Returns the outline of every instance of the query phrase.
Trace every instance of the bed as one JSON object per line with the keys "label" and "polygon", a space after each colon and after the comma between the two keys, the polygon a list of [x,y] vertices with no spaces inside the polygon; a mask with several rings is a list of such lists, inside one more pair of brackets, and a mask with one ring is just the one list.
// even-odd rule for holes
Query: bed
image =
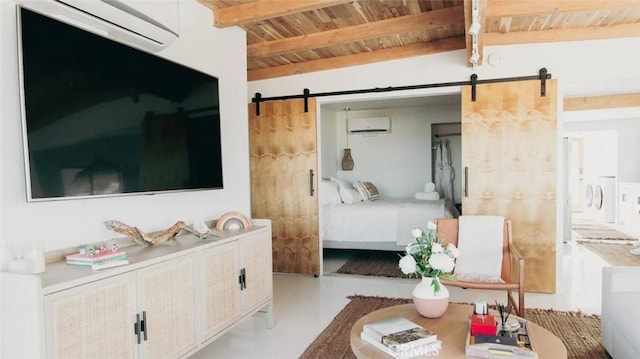
{"label": "bed", "polygon": [[[324,248],[357,249],[390,250],[404,250],[407,244],[414,240],[410,232],[415,227],[426,228],[428,222],[438,218],[450,218],[458,216],[458,212],[453,204],[443,200],[394,199],[382,198],[378,195],[376,199],[362,198],[356,198],[352,201],[346,200],[344,195],[340,196],[333,194],[329,197],[327,192],[332,192],[330,183],[320,186],[320,217],[321,221],[320,234]],[[342,194],[342,188],[338,187],[338,194]]]}

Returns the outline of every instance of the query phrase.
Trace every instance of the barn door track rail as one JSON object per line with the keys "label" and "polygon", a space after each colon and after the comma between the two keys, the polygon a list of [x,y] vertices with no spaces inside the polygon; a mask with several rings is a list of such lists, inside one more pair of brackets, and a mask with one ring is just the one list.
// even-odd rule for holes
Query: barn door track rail
{"label": "barn door track rail", "polygon": [[481,84],[519,81],[530,80],[541,80],[541,86],[540,93],[542,97],[546,96],[546,80],[552,78],[546,68],[541,68],[538,75],[479,80],[477,74],[472,74],[469,81],[448,82],[440,83],[412,85],[393,87],[375,88],[351,90],[337,91],[317,93],[311,93],[309,89],[305,88],[302,94],[271,97],[262,97],[262,93],[256,92],[252,100],[255,105],[256,116],[260,116],[260,103],[268,101],[273,101],[295,99],[304,99],[304,112],[308,112],[308,99],[314,97],[321,97],[345,95],[371,93],[375,93],[430,88],[434,88],[472,85],[472,101],[476,101],[476,85]]}

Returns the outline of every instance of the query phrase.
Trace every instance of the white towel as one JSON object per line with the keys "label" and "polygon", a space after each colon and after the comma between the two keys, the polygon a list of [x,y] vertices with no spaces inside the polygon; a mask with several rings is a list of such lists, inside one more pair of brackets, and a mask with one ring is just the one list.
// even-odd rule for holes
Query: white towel
{"label": "white towel", "polygon": [[431,192],[435,191],[435,184],[432,182],[428,182],[425,184],[424,191],[425,192]]}
{"label": "white towel", "polygon": [[439,200],[440,198],[439,193],[437,192],[432,192],[417,192],[415,195],[415,199],[424,200]]}
{"label": "white towel", "polygon": [[496,282],[504,282],[501,278],[503,235],[504,217],[500,216],[463,216],[458,217],[459,224],[458,245],[459,253],[454,270],[456,278],[467,281]]}

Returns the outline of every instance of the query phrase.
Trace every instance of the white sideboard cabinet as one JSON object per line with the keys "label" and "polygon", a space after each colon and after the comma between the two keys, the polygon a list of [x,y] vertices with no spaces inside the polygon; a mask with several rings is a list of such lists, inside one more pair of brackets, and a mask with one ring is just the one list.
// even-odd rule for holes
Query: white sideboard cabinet
{"label": "white sideboard cabinet", "polygon": [[95,271],[87,267],[67,265],[63,262],[48,264],[45,273],[37,275],[2,273],[2,334],[1,358],[179,358],[188,356],[217,338],[241,320],[260,311],[265,315],[265,330],[273,325],[272,308],[272,275],[271,226],[269,220],[255,220],[250,229],[220,233],[220,240],[201,240],[191,235],[179,235],[176,240],[150,247],[133,246],[125,247],[130,265]]}

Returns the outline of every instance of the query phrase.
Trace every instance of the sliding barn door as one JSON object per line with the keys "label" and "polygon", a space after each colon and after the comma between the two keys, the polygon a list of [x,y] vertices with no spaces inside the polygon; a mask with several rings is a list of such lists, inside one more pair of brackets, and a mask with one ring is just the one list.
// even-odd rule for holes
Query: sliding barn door
{"label": "sliding barn door", "polygon": [[301,98],[283,101],[271,101],[260,103],[260,116],[256,115],[255,104],[249,104],[252,213],[252,218],[267,218],[272,221],[273,241],[273,264],[275,272],[294,273],[319,275],[318,203],[316,195],[317,181],[316,110],[315,99],[308,99],[308,112],[304,112],[304,102]]}
{"label": "sliding barn door", "polygon": [[525,259],[525,288],[529,291],[553,293],[556,287],[556,190],[557,122],[557,80],[546,80],[546,95],[541,96],[541,80],[531,80],[477,85],[476,100],[472,102],[470,85],[462,88],[462,159],[465,179],[463,185],[463,214],[502,215],[513,221],[513,238],[516,246]]}

